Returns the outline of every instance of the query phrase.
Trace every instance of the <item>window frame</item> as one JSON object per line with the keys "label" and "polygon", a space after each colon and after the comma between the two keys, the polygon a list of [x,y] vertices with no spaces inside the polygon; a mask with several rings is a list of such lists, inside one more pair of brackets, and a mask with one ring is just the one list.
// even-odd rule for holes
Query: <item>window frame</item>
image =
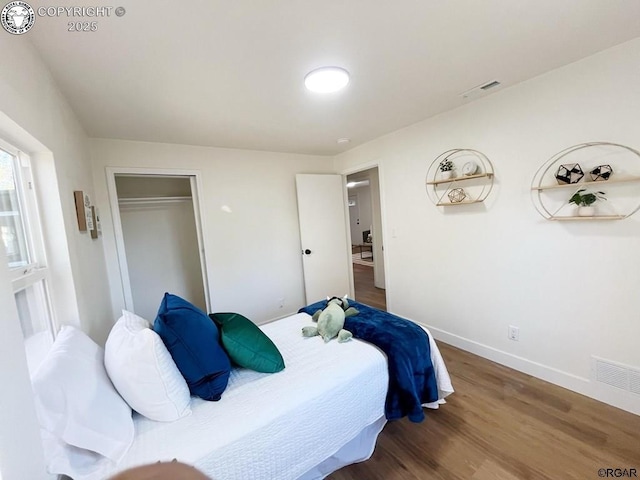
{"label": "window frame", "polygon": [[47,260],[41,219],[33,176],[31,159],[28,155],[6,141],[0,138],[0,149],[14,157],[13,165],[18,203],[28,254],[28,264],[14,267],[8,266],[14,296],[31,287],[36,288],[41,282],[43,295],[39,295],[41,303],[40,308],[46,312],[47,319],[44,323],[54,339],[56,334],[54,312],[52,305],[49,284],[50,275]]}

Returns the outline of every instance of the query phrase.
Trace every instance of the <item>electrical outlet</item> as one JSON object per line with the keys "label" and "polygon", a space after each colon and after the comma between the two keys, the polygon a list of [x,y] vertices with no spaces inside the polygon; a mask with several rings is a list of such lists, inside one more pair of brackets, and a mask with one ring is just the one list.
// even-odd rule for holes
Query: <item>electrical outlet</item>
{"label": "electrical outlet", "polygon": [[278,299],[278,308],[283,308],[285,303],[285,299],[286,298],[282,297]]}
{"label": "electrical outlet", "polygon": [[513,341],[519,341],[519,327],[514,326],[510,325],[508,328],[508,338]]}

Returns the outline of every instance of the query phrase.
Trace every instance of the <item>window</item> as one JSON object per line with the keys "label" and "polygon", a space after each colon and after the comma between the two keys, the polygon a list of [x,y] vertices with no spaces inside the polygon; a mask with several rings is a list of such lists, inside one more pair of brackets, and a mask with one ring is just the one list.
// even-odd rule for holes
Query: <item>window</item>
{"label": "window", "polygon": [[52,314],[47,286],[48,272],[33,182],[29,157],[5,142],[0,141],[0,234],[11,276],[15,299],[24,339],[30,371],[33,373],[53,339],[54,332]]}
{"label": "window", "polygon": [[18,176],[19,171],[16,167],[16,157],[5,151],[0,149],[0,230],[10,268],[24,267],[30,264],[31,260],[27,243],[27,237],[20,202],[20,192],[18,186],[20,182]]}

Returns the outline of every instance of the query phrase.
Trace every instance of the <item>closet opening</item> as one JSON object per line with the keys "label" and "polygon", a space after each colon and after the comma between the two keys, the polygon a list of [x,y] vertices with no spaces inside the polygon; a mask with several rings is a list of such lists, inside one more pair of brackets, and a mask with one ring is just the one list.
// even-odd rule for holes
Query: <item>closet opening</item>
{"label": "closet opening", "polygon": [[196,179],[195,175],[146,174],[121,172],[113,172],[110,193],[117,203],[117,207],[114,211],[114,227],[126,308],[153,323],[161,301],[166,291],[184,298],[205,311],[209,311],[209,301]]}

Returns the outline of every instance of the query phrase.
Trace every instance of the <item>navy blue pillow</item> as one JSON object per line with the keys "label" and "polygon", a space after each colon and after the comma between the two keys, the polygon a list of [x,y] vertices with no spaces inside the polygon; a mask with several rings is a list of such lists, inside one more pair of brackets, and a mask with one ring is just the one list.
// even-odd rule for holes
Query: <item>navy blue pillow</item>
{"label": "navy blue pillow", "polygon": [[169,293],[165,293],[155,320],[153,329],[162,339],[178,368],[188,384],[191,394],[195,395],[206,400],[218,401],[227,385],[231,368],[230,361],[226,353],[219,342],[219,333],[217,327],[202,310],[178,296]]}

